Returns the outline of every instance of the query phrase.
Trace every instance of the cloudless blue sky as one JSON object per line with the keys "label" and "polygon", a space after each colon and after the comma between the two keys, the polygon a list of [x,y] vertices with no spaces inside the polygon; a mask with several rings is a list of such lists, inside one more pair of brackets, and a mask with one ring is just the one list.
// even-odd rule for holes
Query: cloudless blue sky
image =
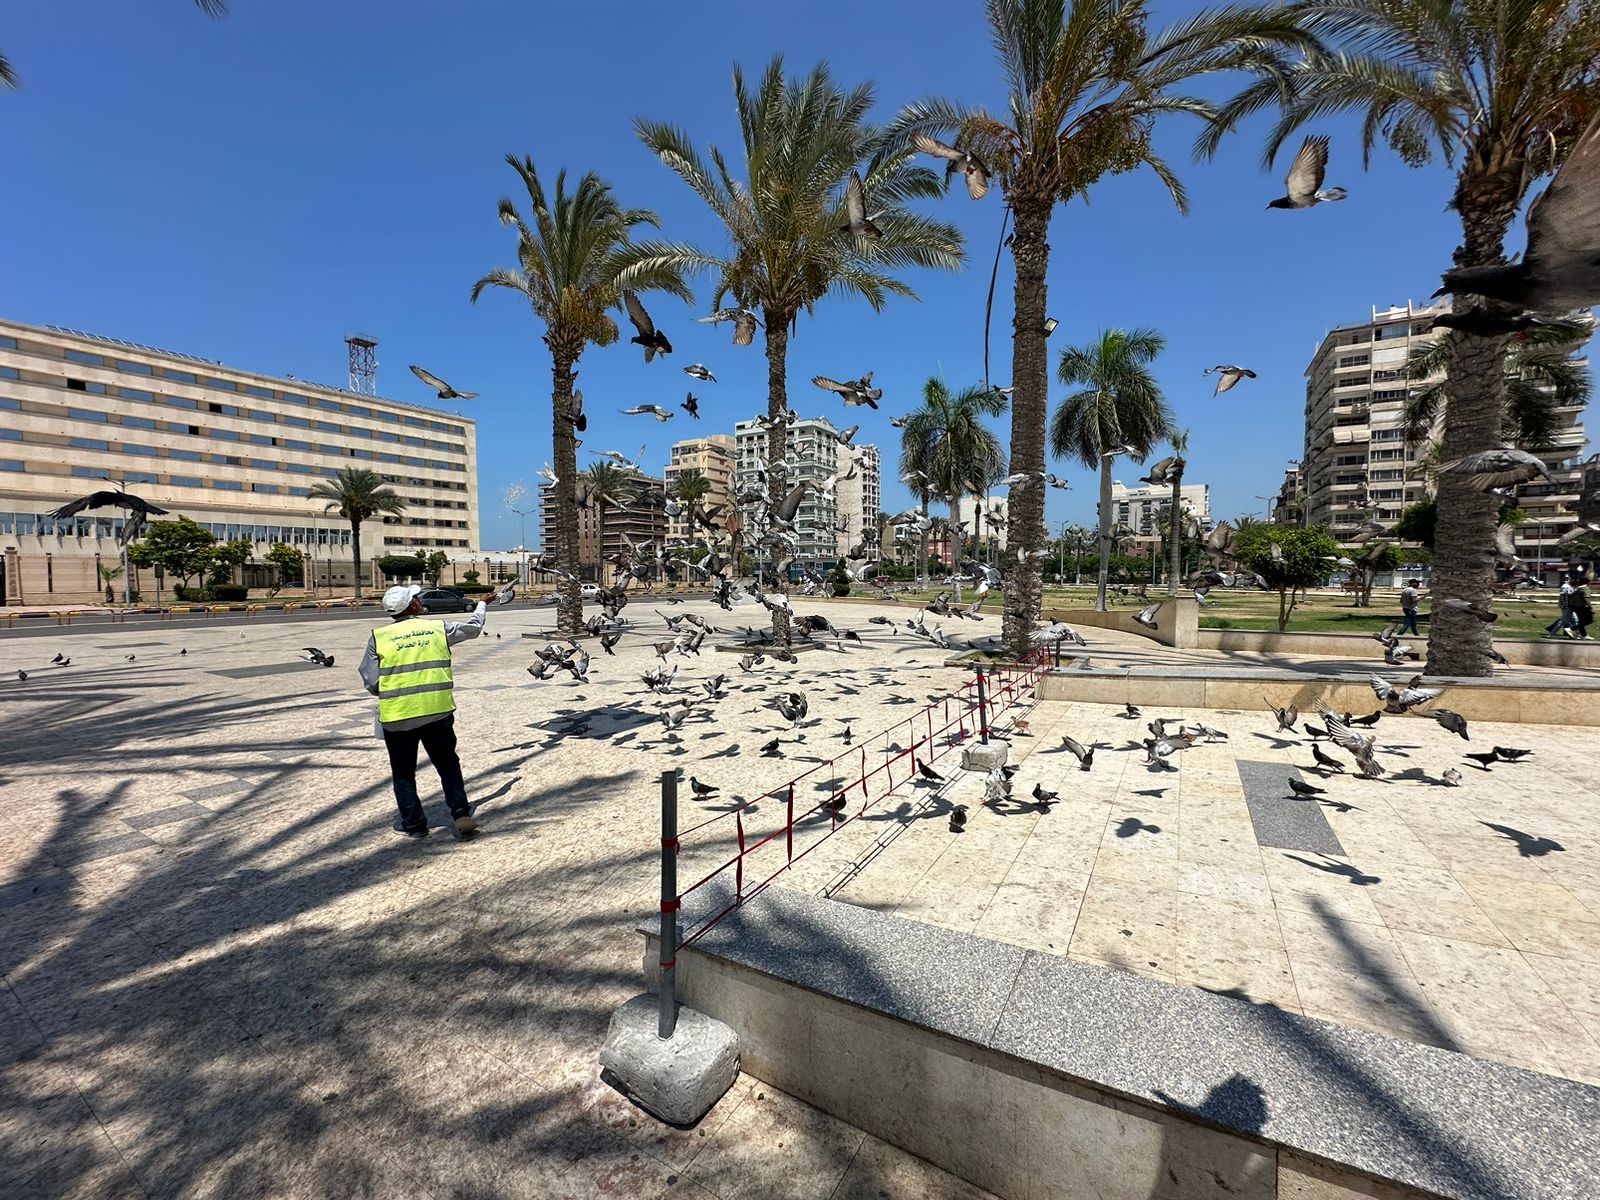
{"label": "cloudless blue sky", "polygon": [[[643,113],[736,151],[729,68],[738,61],[753,75],[779,50],[797,72],[826,57],[841,81],[873,80],[882,119],[908,100],[941,92],[996,107],[1004,102],[978,0],[932,0],[916,9],[825,0],[799,5],[533,4],[517,0],[234,0],[229,16],[210,21],[186,0],[81,0],[14,6],[0,27],[0,46],[22,78],[20,91],[0,92],[0,315],[29,322],[59,324],[213,358],[237,367],[343,384],[347,331],[379,337],[379,393],[419,403],[432,396],[405,368],[413,361],[484,397],[460,408],[478,420],[483,544],[514,545],[518,526],[500,498],[549,458],[549,362],[536,321],[510,292],[468,303],[470,284],[490,266],[513,263],[513,235],[495,220],[496,200],[520,187],[503,156],[530,153],[542,172],[598,170],[626,203],[659,211],[667,238],[715,243],[717,229],[696,199],[634,139],[631,121]],[[1049,276],[1053,352],[1106,326],[1152,325],[1169,339],[1157,373],[1192,441],[1189,479],[1211,483],[1216,516],[1258,510],[1302,445],[1303,367],[1326,329],[1433,292],[1458,237],[1443,165],[1409,171],[1385,151],[1363,172],[1352,119],[1319,124],[1334,140],[1328,183],[1348,187],[1350,200],[1303,213],[1268,211],[1287,160],[1267,176],[1258,168],[1265,118],[1230,139],[1214,162],[1191,162],[1197,123],[1176,117],[1155,139],[1188,185],[1193,212],[1181,218],[1150,171],[1104,180],[1090,199],[1057,211]],[[998,190],[981,204],[953,194],[938,206],[969,235],[970,263],[962,273],[910,275],[922,302],[895,301],[877,316],[861,301],[826,299],[790,344],[791,404],[803,414],[858,419],[807,382],[817,372],[847,378],[874,369],[887,398],[857,439],[886,447],[885,508],[910,503],[892,468],[898,438],[887,419],[914,406],[924,379],[941,370],[953,385],[981,379],[984,299],[1002,211]],[[766,405],[762,349],[731,347],[727,330],[693,324],[710,299],[704,283],[695,309],[658,297],[650,307],[677,347],[665,365],[644,366],[636,346],[589,350],[579,367],[592,421],[582,452],[650,446],[645,466],[659,474],[672,440],[731,428]],[[615,410],[640,401],[677,405],[689,384],[681,365],[706,362],[721,382],[695,386],[704,420],[623,418]],[[1096,486],[1081,466],[1066,466],[1074,491],[1050,493],[1049,520],[1092,520]],[[1009,382],[1010,256],[996,289],[992,376]],[[1250,365],[1260,376],[1216,400],[1201,369],[1218,361]],[[1158,23],[1188,15],[1195,4],[1161,0]]]}

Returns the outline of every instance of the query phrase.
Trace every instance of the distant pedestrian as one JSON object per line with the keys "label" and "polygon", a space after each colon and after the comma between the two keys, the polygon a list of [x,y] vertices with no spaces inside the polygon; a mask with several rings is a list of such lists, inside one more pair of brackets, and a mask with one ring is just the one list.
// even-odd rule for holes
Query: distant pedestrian
{"label": "distant pedestrian", "polygon": [[1417,580],[1408,580],[1400,595],[1400,600],[1402,611],[1402,622],[1398,633],[1402,636],[1408,633],[1420,636],[1417,620],[1418,616],[1419,593],[1417,587]]}
{"label": "distant pedestrian", "polygon": [[382,601],[392,623],[373,631],[358,670],[365,689],[379,698],[379,718],[390,761],[394,794],[399,812],[394,829],[412,838],[426,838],[430,829],[416,787],[417,751],[422,746],[439,775],[456,833],[464,837],[476,832],[456,750],[450,645],[479,636],[486,621],[486,605],[480,600],[468,621],[448,623],[424,617],[417,585],[398,585],[387,590]]}
{"label": "distant pedestrian", "polygon": [[1573,637],[1571,629],[1574,623],[1571,602],[1573,588],[1570,575],[1562,574],[1559,594],[1560,616],[1547,628],[1545,636],[1554,637],[1558,636]]}
{"label": "distant pedestrian", "polygon": [[1587,632],[1588,628],[1594,619],[1590,587],[1586,577],[1579,575],[1574,579],[1574,585],[1569,601],[1579,640],[1591,640]]}

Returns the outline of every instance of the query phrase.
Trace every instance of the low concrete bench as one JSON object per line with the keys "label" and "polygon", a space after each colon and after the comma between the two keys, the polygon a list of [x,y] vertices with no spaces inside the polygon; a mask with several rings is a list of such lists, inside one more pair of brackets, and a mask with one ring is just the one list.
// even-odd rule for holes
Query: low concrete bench
{"label": "low concrete bench", "polygon": [[[1162,982],[770,887],[677,955],[680,1000],[737,1031],[743,1071],[1009,1200],[1040,1197],[1161,1200],[1338,1200],[1448,1197],[1463,1200],[1564,1200],[1600,1196],[1600,1089],[1460,1054],[1355,1030],[1240,999]],[[654,921],[645,923],[647,976],[658,957]]]}

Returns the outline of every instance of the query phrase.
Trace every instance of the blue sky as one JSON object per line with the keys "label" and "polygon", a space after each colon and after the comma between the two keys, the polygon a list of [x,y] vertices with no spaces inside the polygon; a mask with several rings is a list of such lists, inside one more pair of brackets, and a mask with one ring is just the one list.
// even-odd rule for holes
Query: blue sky
{"label": "blue sky", "polygon": [[[911,22],[899,6],[826,1],[801,5],[538,5],[519,0],[235,0],[230,16],[213,22],[184,0],[81,0],[14,7],[0,33],[23,88],[0,94],[0,315],[146,342],[265,372],[342,383],[346,332],[364,330],[380,338],[379,392],[419,403],[432,396],[404,367],[413,361],[484,397],[461,408],[477,419],[484,545],[514,545],[518,525],[500,498],[549,458],[549,364],[536,320],[507,292],[468,303],[470,284],[489,267],[513,262],[513,236],[495,221],[495,203],[517,183],[503,156],[531,153],[542,172],[598,170],[628,204],[656,209],[670,238],[715,243],[711,216],[632,136],[638,114],[682,124],[701,141],[736,147],[728,69],[737,61],[754,74],[779,50],[796,72],[825,57],[844,82],[872,79],[883,118],[910,99],[941,92],[997,107],[1004,101],[977,0],[930,0]],[[1211,483],[1216,516],[1258,510],[1300,448],[1304,364],[1328,327],[1431,293],[1458,237],[1443,166],[1409,171],[1384,152],[1363,172],[1353,120],[1318,125],[1334,139],[1328,182],[1349,188],[1350,200],[1299,214],[1265,210],[1287,162],[1267,176],[1258,167],[1264,120],[1242,131],[1208,164],[1189,159],[1196,123],[1176,118],[1156,138],[1189,187],[1193,212],[1181,218],[1148,170],[1104,181],[1090,199],[1057,211],[1049,279],[1055,349],[1109,326],[1152,325],[1169,339],[1156,371],[1191,440],[1189,479]],[[997,191],[980,204],[952,194],[939,209],[968,233],[971,260],[963,273],[909,276],[922,301],[896,301],[877,316],[861,301],[827,299],[790,344],[791,403],[805,415],[844,416],[839,404],[807,383],[814,372],[848,378],[875,369],[885,411],[863,417],[860,440],[896,447],[888,416],[913,408],[924,379],[940,371],[955,385],[981,379],[984,298],[1002,212]],[[765,357],[692,320],[710,299],[705,285],[695,309],[657,298],[651,309],[678,349],[665,365],[644,366],[636,347],[592,348],[579,366],[592,420],[584,452],[652,446],[645,465],[659,473],[671,440],[731,428],[765,406]],[[643,401],[676,405],[690,382],[678,368],[695,360],[711,365],[721,382],[701,385],[702,422],[621,417],[616,409]],[[1074,491],[1049,493],[1049,521],[1092,520],[1095,486],[1081,466],[1066,466]],[[1010,258],[1001,260],[991,372],[1009,379]],[[1201,369],[1218,361],[1250,365],[1260,376],[1216,400]],[[886,477],[883,504],[892,511],[908,503],[903,487]],[[1159,22],[1195,11],[1174,0],[1156,5]]]}

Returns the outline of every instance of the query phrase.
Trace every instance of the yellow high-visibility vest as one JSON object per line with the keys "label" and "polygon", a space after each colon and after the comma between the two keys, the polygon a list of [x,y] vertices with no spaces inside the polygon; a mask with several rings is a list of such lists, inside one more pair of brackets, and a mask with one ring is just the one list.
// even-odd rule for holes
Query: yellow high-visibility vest
{"label": "yellow high-visibility vest", "polygon": [[411,618],[374,630],[373,637],[379,664],[378,696],[380,721],[386,724],[454,711],[451,657],[442,621]]}

